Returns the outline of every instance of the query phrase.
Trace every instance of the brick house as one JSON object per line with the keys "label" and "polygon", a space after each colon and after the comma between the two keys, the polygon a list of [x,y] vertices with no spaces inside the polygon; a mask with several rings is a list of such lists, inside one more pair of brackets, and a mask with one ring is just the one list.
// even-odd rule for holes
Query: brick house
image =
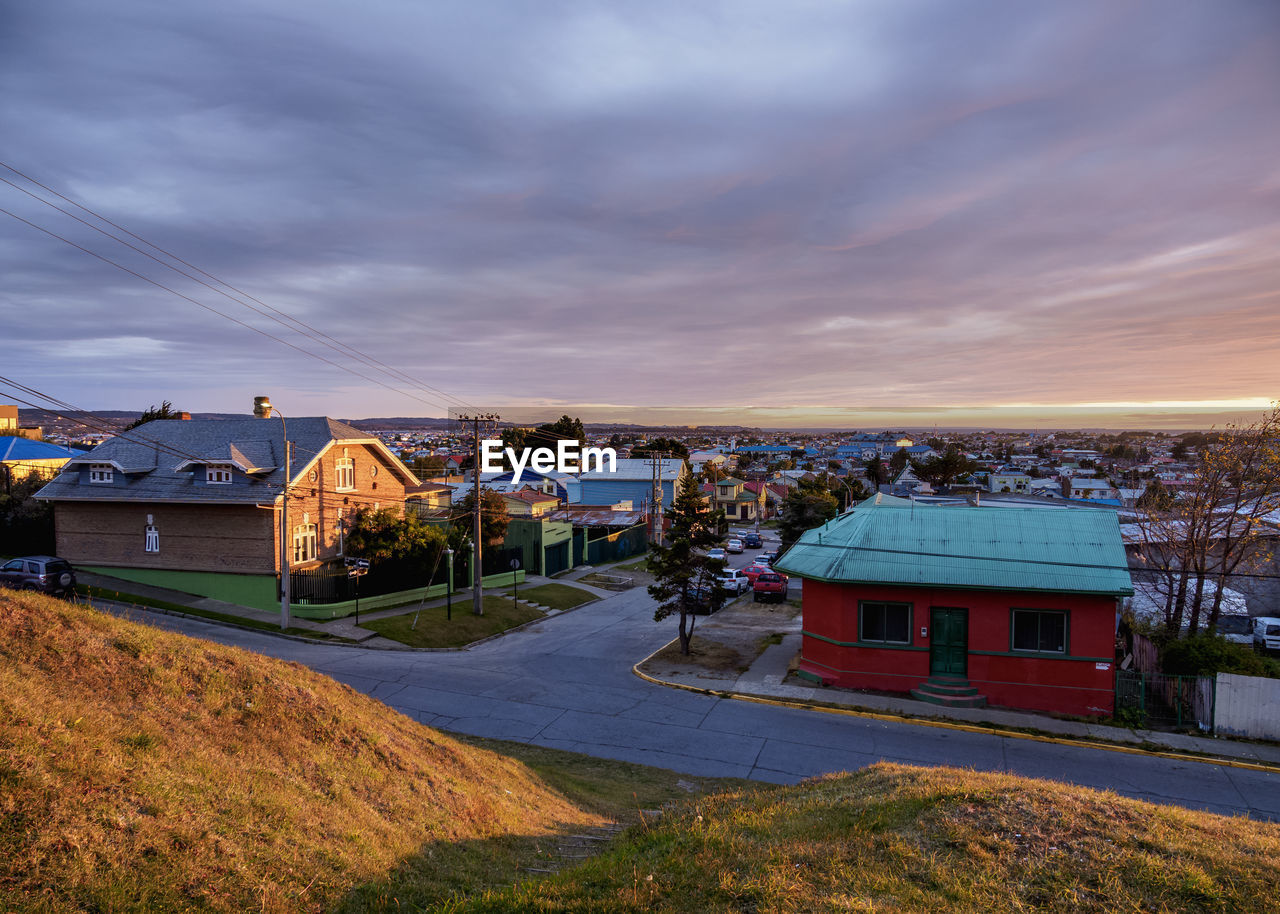
{"label": "brick house", "polygon": [[803,640],[798,676],[829,685],[907,693],[929,702],[965,706],[996,705],[1085,716],[1108,716],[1114,705],[1114,646],[1120,598],[1133,592],[1116,514],[1103,511],[933,506],[877,494],[848,513],[806,533],[774,566],[803,580]]}
{"label": "brick house", "polygon": [[343,519],[362,506],[403,509],[407,490],[419,491],[419,479],[391,452],[370,434],[326,417],[273,419],[267,406],[260,417],[224,420],[158,420],[126,432],[71,460],[36,497],[53,502],[58,555],[85,569],[267,609],[276,605],[284,480],[284,436],[286,426],[290,448],[288,514],[291,567],[305,569],[343,556]]}

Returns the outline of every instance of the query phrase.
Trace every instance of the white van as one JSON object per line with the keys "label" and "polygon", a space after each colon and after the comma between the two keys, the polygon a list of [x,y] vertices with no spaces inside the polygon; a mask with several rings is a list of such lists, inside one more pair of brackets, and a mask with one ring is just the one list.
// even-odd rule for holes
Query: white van
{"label": "white van", "polygon": [[1254,619],[1253,636],[1253,644],[1258,650],[1280,652],[1280,617],[1259,617]]}
{"label": "white van", "polygon": [[[1254,631],[1245,596],[1227,587],[1223,593],[1216,633],[1228,641],[1246,646],[1254,643]],[[1150,582],[1134,582],[1134,596],[1125,599],[1125,608],[1131,612],[1135,619],[1153,625],[1162,624],[1165,599],[1162,591]],[[1205,624],[1216,588],[1212,582],[1206,582],[1201,626]],[[1189,618],[1184,616],[1182,626],[1184,634],[1189,627]]]}

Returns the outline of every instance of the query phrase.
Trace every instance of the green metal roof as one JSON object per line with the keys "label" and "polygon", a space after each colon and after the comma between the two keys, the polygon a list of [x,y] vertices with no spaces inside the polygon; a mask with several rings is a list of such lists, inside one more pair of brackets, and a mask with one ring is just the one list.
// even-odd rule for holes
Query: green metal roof
{"label": "green metal roof", "polygon": [[1117,595],[1133,594],[1117,515],[1110,511],[924,505],[886,496],[873,496],[852,511],[808,532],[774,564],[779,571],[828,582],[878,583],[963,588]]}
{"label": "green metal roof", "polygon": [[728,478],[721,479],[715,482],[714,485],[719,486],[736,486],[745,485],[745,480],[732,477],[726,477]]}

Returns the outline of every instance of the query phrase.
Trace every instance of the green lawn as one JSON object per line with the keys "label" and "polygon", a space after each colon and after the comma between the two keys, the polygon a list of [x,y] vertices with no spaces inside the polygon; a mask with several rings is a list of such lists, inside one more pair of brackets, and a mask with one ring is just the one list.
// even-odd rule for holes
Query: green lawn
{"label": "green lawn", "polygon": [[489,594],[484,597],[484,616],[474,616],[470,598],[454,599],[451,621],[446,618],[446,607],[440,606],[423,609],[419,615],[416,629],[410,628],[414,620],[414,613],[363,622],[361,627],[374,631],[385,637],[413,647],[459,647],[542,617],[543,612],[515,602],[506,596]]}
{"label": "green lawn", "polygon": [[579,588],[563,584],[554,583],[526,588],[518,588],[517,595],[521,600],[526,599],[552,609],[563,610],[569,609],[597,599],[594,595]]}
{"label": "green lawn", "polygon": [[644,556],[638,560],[624,565],[614,566],[613,571],[648,571],[648,556]]}

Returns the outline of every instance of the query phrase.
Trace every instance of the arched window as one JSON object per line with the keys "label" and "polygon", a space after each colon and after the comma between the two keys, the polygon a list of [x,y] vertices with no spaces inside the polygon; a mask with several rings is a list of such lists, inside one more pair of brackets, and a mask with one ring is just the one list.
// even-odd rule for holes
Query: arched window
{"label": "arched window", "polygon": [[292,563],[299,564],[315,561],[317,553],[317,526],[309,521],[309,515],[304,514],[302,523],[294,527],[293,536],[293,552]]}
{"label": "arched window", "polygon": [[336,480],[336,490],[341,491],[349,491],[355,489],[355,477],[354,462],[352,458],[348,456],[348,449],[343,448],[343,456],[335,460]]}

